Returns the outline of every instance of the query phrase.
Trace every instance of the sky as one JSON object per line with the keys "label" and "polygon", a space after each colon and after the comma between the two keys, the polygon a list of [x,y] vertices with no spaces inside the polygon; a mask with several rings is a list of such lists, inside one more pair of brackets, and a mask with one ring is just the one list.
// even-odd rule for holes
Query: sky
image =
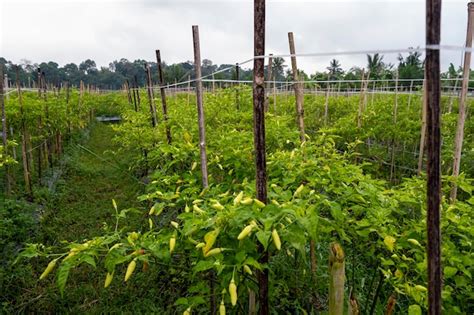
{"label": "sky", "polygon": [[[94,59],[98,66],[106,66],[115,59],[126,58],[132,61],[136,59],[155,60],[154,49],[160,49],[163,61],[171,63],[193,60],[192,25],[199,25],[202,59],[210,59],[216,64],[232,64],[251,58],[253,53],[253,0],[73,0],[0,0],[0,56],[17,63],[25,59],[32,62],[54,61],[62,65],[72,62],[79,63],[86,59]],[[425,0],[309,0],[305,1],[293,0],[266,0],[266,54],[288,54],[288,32],[294,32],[297,53],[311,53],[382,49],[402,49],[424,45],[425,27]],[[467,1],[453,0],[443,0],[441,44],[463,46],[466,37]],[[332,57],[298,57],[298,66],[310,74],[316,71],[324,71]],[[336,56],[345,70],[353,66],[366,67],[366,55]],[[462,54],[459,50],[441,53],[442,69],[446,69],[451,61],[457,66],[461,64]],[[383,61],[396,63],[397,54],[386,54]]]}

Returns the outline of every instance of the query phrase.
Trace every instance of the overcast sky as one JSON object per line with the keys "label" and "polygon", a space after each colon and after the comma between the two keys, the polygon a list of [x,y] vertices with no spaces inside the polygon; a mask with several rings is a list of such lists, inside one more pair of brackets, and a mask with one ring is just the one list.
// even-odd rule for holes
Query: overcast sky
{"label": "overcast sky", "polygon": [[[191,25],[199,25],[201,42],[201,55],[217,64],[238,62],[251,58],[253,51],[253,0],[120,0],[52,0],[48,1],[0,0],[1,21],[0,38],[0,56],[17,63],[24,59],[34,62],[54,61],[62,65],[71,62],[78,63],[89,58],[95,60],[98,66],[107,66],[110,62],[121,58],[154,60],[154,49],[161,49],[162,57],[167,63],[193,60],[193,51]],[[404,0],[346,0],[278,1],[267,0],[266,33],[266,53],[288,54],[288,31],[294,32],[297,53],[326,52],[355,50],[405,48],[424,45],[425,0]],[[467,15],[467,1],[444,0],[442,18],[442,45],[464,45]],[[331,57],[299,58],[297,65],[308,73],[325,70]],[[366,56],[336,56],[346,70],[354,65],[364,67]],[[461,60],[461,52],[442,52],[443,70],[452,62],[459,66]],[[396,62],[396,54],[385,55],[385,61]]]}

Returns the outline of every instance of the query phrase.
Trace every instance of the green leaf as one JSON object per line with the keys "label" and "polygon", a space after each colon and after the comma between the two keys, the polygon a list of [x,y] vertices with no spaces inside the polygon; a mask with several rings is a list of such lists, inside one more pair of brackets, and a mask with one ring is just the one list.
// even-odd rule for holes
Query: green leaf
{"label": "green leaf", "polygon": [[408,309],[408,315],[422,315],[422,311],[420,306],[418,305],[410,305]]}
{"label": "green leaf", "polygon": [[203,271],[213,268],[214,264],[214,262],[210,260],[200,260],[193,269],[194,273],[202,272]]}
{"label": "green leaf", "polygon": [[178,298],[175,302],[174,304],[175,306],[182,305],[189,305],[188,299],[183,297],[182,298]]}
{"label": "green leaf", "polygon": [[261,230],[256,233],[256,236],[259,241],[263,246],[265,250],[268,248],[268,244],[271,236],[271,232],[269,231],[263,231]]}
{"label": "green leaf", "polygon": [[457,273],[458,269],[454,267],[448,266],[447,265],[444,269],[444,276],[447,278],[449,278],[453,276]]}
{"label": "green leaf", "polygon": [[93,257],[89,255],[85,255],[81,257],[81,261],[86,263],[94,267],[95,268],[96,266],[95,261]]}
{"label": "green leaf", "polygon": [[57,277],[56,282],[61,294],[62,297],[64,293],[65,285],[66,285],[70,270],[72,267],[72,265],[68,263],[63,263],[59,268],[57,272]]}

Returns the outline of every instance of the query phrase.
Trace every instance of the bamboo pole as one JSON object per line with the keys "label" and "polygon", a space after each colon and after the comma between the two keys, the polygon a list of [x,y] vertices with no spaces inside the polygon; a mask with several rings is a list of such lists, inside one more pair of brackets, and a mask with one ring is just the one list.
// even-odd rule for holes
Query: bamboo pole
{"label": "bamboo pole", "polygon": [[[464,128],[467,108],[466,104],[471,62],[471,52],[465,51],[464,58],[463,77],[460,101],[459,102],[459,112],[455,140],[455,144],[453,162],[453,177],[458,178],[460,171],[460,166],[464,134]],[[473,31],[474,21],[474,2],[468,2],[468,19],[466,41],[466,48],[472,48]],[[457,187],[456,183],[453,183],[450,195],[451,202],[455,201],[457,197]]]}
{"label": "bamboo pole", "polygon": [[452,111],[453,103],[454,99],[454,95],[458,94],[457,93],[457,92],[458,80],[459,82],[457,75],[456,78],[455,83],[454,85],[451,94],[449,98],[448,113],[451,113]]}
{"label": "bamboo pole", "polygon": [[[419,153],[418,166],[417,172],[418,176],[420,176],[422,171],[424,154],[425,146],[426,135],[427,113],[427,107],[426,84],[426,80],[423,81],[423,85],[422,108],[422,120],[421,124],[420,141]],[[425,78],[426,76],[426,70],[425,72]]]}
{"label": "bamboo pole", "polygon": [[[4,93],[4,84],[3,65],[0,64],[0,103],[2,119],[2,141],[4,154],[8,155],[8,140],[7,122],[5,110]],[[8,165],[5,165],[5,179],[4,177],[6,191],[6,195],[10,195],[11,189],[11,184]]]}
{"label": "bamboo pole", "polygon": [[145,62],[146,79],[147,78],[146,83],[147,81],[147,94],[149,103],[151,119],[151,124],[153,128],[156,127],[158,120],[157,122],[157,117],[156,108],[154,102],[153,87],[152,89],[151,73],[149,65]]}
{"label": "bamboo pole", "polygon": [[342,248],[338,243],[335,242],[330,245],[329,262],[330,283],[329,284],[329,315],[342,315],[344,308],[344,294],[345,272],[345,261],[344,263],[345,256],[344,252]]}
{"label": "bamboo pole", "polygon": [[365,71],[366,70],[362,69],[361,86],[361,88],[359,100],[359,106],[357,118],[357,127],[360,128],[361,128],[362,124],[362,120],[363,104],[363,98],[364,98],[362,90],[364,88],[362,88],[364,80]]}
{"label": "bamboo pole", "polygon": [[240,110],[240,92],[239,94],[240,88],[239,84],[240,76],[240,69],[239,64],[236,64],[235,68],[236,74],[236,82],[237,80],[236,87],[236,106],[237,110]]}
{"label": "bamboo pole", "polygon": [[[437,315],[441,314],[442,306],[441,294],[442,288],[441,250],[440,245],[441,236],[440,225],[440,196],[441,190],[440,153],[441,145],[440,140],[441,136],[440,127],[440,50],[427,49],[425,63],[426,74],[427,102],[427,204],[427,243],[428,277],[428,314],[433,315]],[[426,0],[426,46],[436,46],[440,44],[441,15],[441,0]]]}
{"label": "bamboo pole", "polygon": [[203,188],[208,188],[208,175],[207,162],[206,143],[205,120],[203,104],[202,85],[201,58],[200,52],[199,29],[197,25],[192,26],[193,38],[195,68],[196,80],[196,99],[198,116],[199,134],[199,140],[201,168],[202,178],[202,182]]}
{"label": "bamboo pole", "polygon": [[[254,128],[254,144],[256,175],[256,195],[257,199],[266,204],[267,202],[267,185],[266,162],[265,115],[264,110],[265,96],[264,59],[254,59],[253,84],[253,106]],[[265,55],[265,0],[254,0],[254,56]],[[259,303],[259,314],[264,315],[269,315],[268,285],[269,277],[268,268],[257,272],[257,277],[259,289],[258,299]],[[268,263],[269,256],[267,251],[261,246],[259,246],[260,257],[259,263],[264,265]]]}
{"label": "bamboo pole", "polygon": [[273,54],[269,54],[268,64],[267,69],[267,78],[266,89],[267,89],[265,101],[265,112],[268,112],[269,108],[269,101],[271,88],[272,74],[272,65],[273,57],[272,59]]}
{"label": "bamboo pole", "polygon": [[188,79],[187,94],[187,105],[189,108],[190,103],[191,89],[191,77],[192,76],[188,75]]}
{"label": "bamboo pole", "polygon": [[172,141],[170,128],[168,122],[168,116],[166,98],[165,88],[164,83],[164,79],[162,67],[161,57],[160,50],[156,50],[155,52],[156,54],[158,70],[158,74],[160,89],[162,108],[165,126],[166,130],[167,140],[168,144],[171,144]]}
{"label": "bamboo pole", "polygon": [[16,68],[16,82],[18,97],[18,101],[20,110],[21,128],[21,137],[22,155],[23,171],[25,183],[25,190],[27,195],[31,198],[32,189],[31,182],[31,175],[29,169],[27,153],[26,133],[26,129],[24,113],[22,96],[20,83],[19,78],[19,65]]}
{"label": "bamboo pole", "polygon": [[300,139],[302,142],[305,141],[305,137],[304,114],[304,97],[302,89],[302,85],[299,81],[299,77],[298,72],[296,56],[294,56],[296,54],[295,49],[294,36],[292,32],[288,32],[288,37],[290,50],[290,54],[293,55],[291,58],[292,67],[294,84],[295,95],[296,101],[296,108],[297,120],[300,133]]}

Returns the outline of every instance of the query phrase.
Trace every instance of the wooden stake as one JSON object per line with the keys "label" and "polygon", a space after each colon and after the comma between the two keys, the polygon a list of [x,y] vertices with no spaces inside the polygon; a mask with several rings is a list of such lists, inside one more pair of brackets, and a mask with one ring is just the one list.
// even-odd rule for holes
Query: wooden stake
{"label": "wooden stake", "polygon": [[26,194],[31,198],[32,196],[31,177],[29,169],[28,160],[27,146],[26,139],[26,130],[24,114],[20,82],[19,79],[19,65],[16,68],[16,82],[18,97],[18,101],[20,109],[21,129],[21,139],[22,153],[23,171],[24,175],[25,185]]}
{"label": "wooden stake", "polygon": [[202,182],[203,188],[207,188],[208,186],[207,154],[206,153],[206,140],[205,123],[203,103],[202,86],[201,60],[200,51],[199,30],[197,24],[192,27],[193,36],[194,54],[195,63],[196,85],[196,99],[198,116],[199,134],[200,144],[199,142],[200,150],[201,169],[202,177]]}
{"label": "wooden stake", "polygon": [[[264,59],[254,59],[253,84],[253,107],[254,129],[254,142],[256,173],[256,198],[266,204],[267,202],[267,184],[266,161],[265,125],[264,102],[265,104],[264,69]],[[254,0],[254,56],[260,56],[265,54],[265,0]],[[259,304],[259,314],[264,315],[269,315],[268,286],[268,268],[258,272],[257,277],[259,288],[259,294],[258,298]],[[264,248],[260,246],[261,257],[258,261],[262,264],[268,263],[269,254]]]}
{"label": "wooden stake", "polygon": [[157,117],[156,108],[154,102],[153,87],[152,89],[151,73],[149,65],[145,62],[145,68],[147,80],[147,94],[149,102],[150,111],[151,119],[151,124],[153,128],[156,127],[157,121]]}
{"label": "wooden stake", "polygon": [[458,78],[456,74],[456,79],[451,93],[449,98],[448,113],[451,113],[453,105],[454,97],[457,94]]}
{"label": "wooden stake", "polygon": [[137,77],[138,76],[134,75],[135,92],[136,93],[137,105],[137,109],[139,112],[141,104],[140,91],[138,83]]}
{"label": "wooden stake", "polygon": [[345,255],[343,250],[339,243],[333,243],[330,245],[329,262],[330,281],[329,286],[329,315],[342,315],[344,308],[344,294],[345,272]]}
{"label": "wooden stake", "polygon": [[[426,93],[427,95],[426,86],[426,80],[423,81],[422,110],[422,120],[421,127],[420,140],[419,155],[418,164],[417,175],[420,176],[422,171],[425,146],[426,135],[427,113],[427,98]],[[426,76],[426,70],[425,72],[425,78]]]}
{"label": "wooden stake", "polygon": [[[6,116],[5,110],[4,95],[4,84],[3,65],[0,64],[0,103],[2,119],[2,138],[3,150],[4,154],[8,155],[7,121]],[[9,173],[9,169],[8,165],[5,165],[5,177],[4,182],[5,180],[6,195],[10,195],[11,189],[11,185]]]}
{"label": "wooden stake", "polygon": [[[427,147],[428,151],[427,156],[427,247],[428,269],[428,314],[433,315],[437,315],[441,314],[441,296],[442,286],[441,253],[440,243],[441,239],[440,222],[440,197],[441,189],[440,154],[441,145],[440,122],[440,50],[427,49],[425,63],[426,74],[427,102]],[[440,42],[441,14],[441,0],[426,0],[426,46],[434,45],[438,46]]]}
{"label": "wooden stake", "polygon": [[[303,87],[301,83],[299,82],[299,78],[297,66],[296,56],[292,56],[291,59],[293,75],[295,95],[296,101],[296,106],[297,120],[300,133],[300,139],[302,142],[305,141],[304,112],[304,96],[302,91]],[[296,54],[295,49],[294,37],[292,32],[288,32],[288,36],[291,56]]]}
{"label": "wooden stake", "polygon": [[240,80],[240,69],[239,64],[236,64],[235,68],[236,74],[236,106],[237,110],[240,110],[240,96],[239,91],[240,89],[239,84],[241,83],[237,82]]}
{"label": "wooden stake", "polygon": [[265,112],[268,112],[269,108],[269,97],[271,89],[272,73],[272,63],[273,57],[272,59],[273,54],[270,54],[269,57],[267,69],[267,77],[268,83],[266,84],[267,94],[266,92],[265,107]]}
{"label": "wooden stake", "polygon": [[[407,107],[409,108],[411,104],[412,93],[413,87],[413,82],[414,84],[413,80],[411,80],[410,85],[409,94],[408,103]],[[397,72],[398,74],[398,71]]]}
{"label": "wooden stake", "polygon": [[188,75],[188,81],[187,96],[187,105],[189,108],[190,103],[191,87],[191,77],[192,76]]}
{"label": "wooden stake", "polygon": [[361,86],[361,88],[359,100],[359,106],[357,118],[357,127],[360,128],[361,128],[362,124],[362,120],[363,104],[363,97],[364,99],[363,90],[363,86],[365,71],[366,70],[362,69]]}
{"label": "wooden stake", "polygon": [[37,68],[37,80],[38,94],[38,98],[42,98],[41,97],[42,82],[41,69],[39,68]]}
{"label": "wooden stake", "polygon": [[[453,175],[456,179],[459,176],[464,134],[464,128],[467,108],[466,104],[469,81],[471,60],[471,52],[465,51],[464,58],[463,77],[460,101],[459,102],[459,112],[456,132],[453,162]],[[468,20],[466,40],[466,48],[472,48],[473,31],[474,21],[474,2],[468,2]],[[454,183],[451,190],[450,196],[451,202],[455,202],[457,195],[457,185]]]}
{"label": "wooden stake", "polygon": [[166,100],[166,96],[164,82],[164,78],[162,68],[162,66],[160,50],[156,50],[155,52],[156,54],[158,70],[158,75],[160,88],[161,98],[162,108],[165,126],[166,130],[167,140],[168,144],[171,144],[172,141],[170,128],[168,124],[168,117]]}
{"label": "wooden stake", "polygon": [[[328,83],[327,87],[325,100],[324,111],[324,125],[327,125],[328,118],[328,114],[329,98],[330,88]],[[328,82],[329,80],[329,74],[328,76]]]}
{"label": "wooden stake", "polygon": [[129,81],[128,78],[125,82],[125,86],[124,86],[127,94],[127,98],[130,106],[131,104],[132,106],[132,97],[130,92],[130,88]]}

